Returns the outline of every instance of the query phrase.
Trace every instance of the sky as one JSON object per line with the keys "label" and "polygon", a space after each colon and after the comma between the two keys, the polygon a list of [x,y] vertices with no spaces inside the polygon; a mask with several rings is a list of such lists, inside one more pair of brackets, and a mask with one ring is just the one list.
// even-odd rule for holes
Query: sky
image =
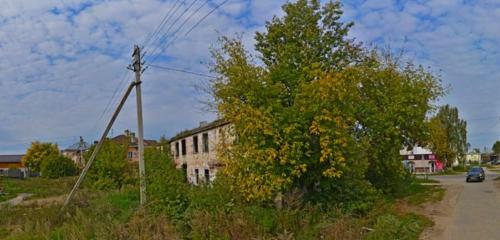
{"label": "sky", "polygon": [[[286,0],[231,0],[208,15],[222,0],[88,0],[46,0],[42,1],[24,0],[0,0],[0,154],[22,154],[34,140],[56,142],[62,149],[76,142],[80,135],[90,142],[98,139],[125,89],[134,74],[125,68],[130,62],[134,43],[144,47],[146,63],[210,75],[210,49],[217,47],[217,37],[241,35],[246,47],[252,50],[254,42],[253,36],[256,31],[265,31],[265,22],[275,16],[282,16],[281,6]],[[366,46],[404,50],[406,57],[440,75],[444,85],[450,88],[449,92],[438,104],[450,104],[459,108],[460,114],[468,123],[468,140],[473,147],[490,148],[494,141],[500,139],[500,31],[497,24],[500,14],[500,2],[496,0],[342,0],[345,12],[342,20],[355,22],[349,35]],[[205,103],[207,96],[197,87],[207,85],[209,78],[181,72],[149,67],[142,76],[142,88],[145,138],[158,139],[162,136],[170,137],[183,130],[198,126],[201,121],[216,120],[216,113],[208,111]],[[126,129],[136,130],[135,94],[133,91],[112,129],[111,136],[121,134]],[[174,13],[158,36],[151,41],[145,41],[169,12]],[[169,29],[179,37],[174,39],[164,33]],[[187,31],[196,25],[203,17],[208,16],[187,35]]]}

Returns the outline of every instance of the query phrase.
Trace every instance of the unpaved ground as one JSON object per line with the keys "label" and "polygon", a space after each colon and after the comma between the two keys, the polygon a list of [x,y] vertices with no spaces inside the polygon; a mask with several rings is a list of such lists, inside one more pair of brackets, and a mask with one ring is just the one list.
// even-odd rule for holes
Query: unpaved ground
{"label": "unpaved ground", "polygon": [[27,199],[33,195],[34,194],[22,193],[16,197],[12,199],[0,203],[0,207],[5,205],[14,206],[20,205],[21,206],[30,206],[34,205],[38,206],[42,206],[59,203],[63,203],[67,195],[63,195],[44,198],[36,199]]}
{"label": "unpaved ground", "polygon": [[421,239],[448,239],[452,240],[473,239],[500,239],[500,185],[498,181],[494,181],[500,174],[486,170],[486,180],[481,183],[465,183],[465,175],[439,176],[431,177],[434,179],[440,181],[447,190],[443,200],[438,203],[430,203],[422,206],[421,212],[431,218],[436,223],[433,227],[427,230],[421,235]]}

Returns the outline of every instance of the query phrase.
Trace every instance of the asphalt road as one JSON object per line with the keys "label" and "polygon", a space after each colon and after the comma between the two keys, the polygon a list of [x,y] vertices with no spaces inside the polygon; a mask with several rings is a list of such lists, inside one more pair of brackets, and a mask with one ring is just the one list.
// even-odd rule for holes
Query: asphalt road
{"label": "asphalt road", "polygon": [[484,182],[479,182],[465,183],[465,174],[461,175],[443,176],[434,176],[430,178],[438,180],[444,185],[450,185],[456,189],[462,189],[454,194],[457,201],[453,201],[455,204],[449,212],[448,220],[441,223],[444,224],[444,233],[441,239],[466,240],[500,239],[500,181],[494,181],[500,174],[489,171],[485,169],[486,173],[486,178]]}

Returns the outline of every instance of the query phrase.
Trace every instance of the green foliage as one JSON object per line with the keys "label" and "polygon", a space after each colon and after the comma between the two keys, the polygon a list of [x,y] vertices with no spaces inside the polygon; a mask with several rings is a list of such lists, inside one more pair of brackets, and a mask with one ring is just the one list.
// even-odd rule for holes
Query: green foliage
{"label": "green foliage", "polygon": [[500,154],[500,141],[496,141],[493,145],[492,147],[492,151],[496,154],[498,154],[496,155]]}
{"label": "green foliage", "polygon": [[399,216],[392,214],[386,214],[377,218],[376,223],[374,227],[374,231],[370,232],[364,239],[369,240],[375,240],[398,239],[405,240],[418,239],[420,234],[424,228],[432,225],[431,221],[421,216],[414,214],[408,214],[404,216]]}
{"label": "green foliage", "polygon": [[447,167],[451,166],[453,160],[457,159],[464,161],[468,149],[467,136],[467,122],[464,120],[459,118],[459,113],[457,108],[446,105],[441,107],[440,106],[438,113],[432,117],[429,123],[430,127],[430,138],[429,140],[432,151],[435,152],[439,159],[444,160],[445,164]]}
{"label": "green foliage", "polygon": [[[99,189],[116,189],[127,183],[128,175],[132,174],[127,162],[126,160],[127,146],[115,143],[109,140],[105,140],[91,167],[85,180],[88,183],[94,188]],[[89,159],[95,147],[95,144],[85,153],[84,158]]]}
{"label": "green foliage", "polygon": [[155,149],[146,149],[145,156],[147,183],[147,194],[149,203],[149,210],[156,214],[163,214],[178,223],[183,219],[185,211],[188,205],[188,192],[189,188],[181,171],[176,168],[174,163],[170,156],[166,153]]}
{"label": "green foliage", "polygon": [[352,23],[341,23],[342,10],[339,3],[326,3],[322,8],[318,1],[300,0],[283,6],[286,15],[266,23],[267,31],[256,35],[256,47],[263,65],[257,64],[238,39],[221,38],[221,48],[212,52],[215,61],[214,70],[222,76],[212,84],[215,102],[221,115],[232,123],[237,142],[220,148],[218,158],[227,165],[223,172],[231,181],[235,191],[249,200],[269,202],[280,194],[299,189],[306,195],[323,194],[338,194],[332,191],[344,187],[343,178],[363,183],[361,193],[369,188],[364,180],[386,193],[396,193],[405,183],[408,174],[403,168],[399,154],[400,147],[423,141],[427,131],[426,116],[432,108],[431,103],[443,93],[439,80],[420,66],[416,67],[410,63],[400,64],[401,60],[389,55],[365,51],[346,36]]}
{"label": "green foliage", "polygon": [[68,193],[71,189],[75,182],[75,177],[64,177],[55,179],[41,178],[34,178],[20,179],[6,178],[0,177],[1,187],[3,186],[4,194],[0,194],[0,202],[8,199],[16,197],[20,193],[30,193],[35,194],[29,198],[33,199],[44,198],[48,197],[57,196]]}
{"label": "green foliage", "polygon": [[45,143],[36,141],[32,142],[25,155],[22,159],[23,164],[31,171],[40,172],[42,163],[44,161],[51,155],[59,155],[59,150],[57,145],[52,143]]}
{"label": "green foliage", "polygon": [[73,176],[77,174],[78,170],[76,166],[72,160],[64,156],[60,155],[49,155],[46,160],[42,162],[41,167],[40,166],[42,176],[46,178],[56,178],[68,176]]}

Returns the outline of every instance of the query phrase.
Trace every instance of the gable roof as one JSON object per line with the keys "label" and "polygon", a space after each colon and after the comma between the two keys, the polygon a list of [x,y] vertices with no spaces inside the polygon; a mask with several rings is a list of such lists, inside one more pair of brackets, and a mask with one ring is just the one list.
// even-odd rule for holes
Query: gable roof
{"label": "gable roof", "polygon": [[206,124],[204,124],[196,128],[189,130],[185,130],[179,133],[170,139],[169,142],[171,142],[193,135],[206,131],[219,127],[229,124],[230,122],[224,119],[218,119],[214,121]]}
{"label": "gable roof", "polygon": [[[122,144],[129,143],[130,146],[134,146],[137,145],[138,139],[136,136],[134,142],[131,142],[131,140],[132,136],[127,136],[123,134],[122,134],[109,139],[112,141],[116,143]],[[147,146],[153,146],[158,144],[156,140],[154,140],[144,139],[144,145]]]}
{"label": "gable roof", "polygon": [[25,155],[0,155],[0,163],[21,163],[22,157]]}

